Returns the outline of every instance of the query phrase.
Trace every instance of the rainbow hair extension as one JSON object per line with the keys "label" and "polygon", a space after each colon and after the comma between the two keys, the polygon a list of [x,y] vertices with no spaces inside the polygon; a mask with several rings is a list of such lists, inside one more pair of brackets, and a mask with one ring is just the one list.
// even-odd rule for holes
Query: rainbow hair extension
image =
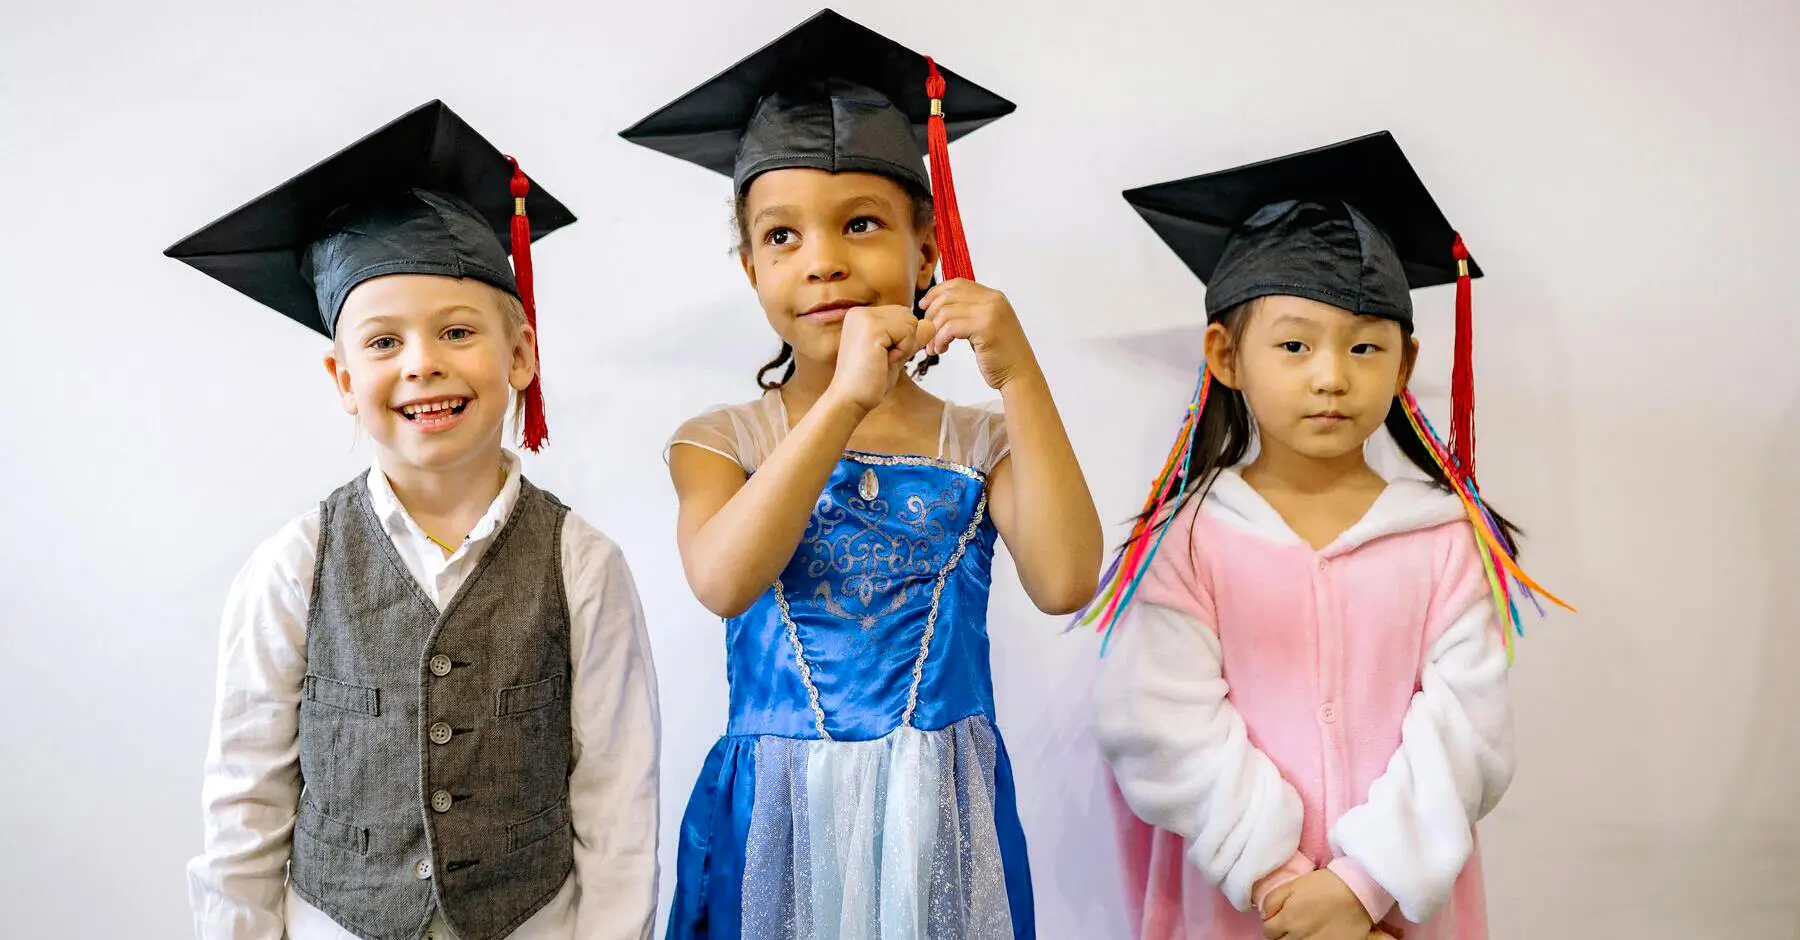
{"label": "rainbow hair extension", "polygon": [[1095,625],[1096,630],[1103,632],[1102,656],[1106,650],[1120,617],[1134,596],[1172,521],[1170,517],[1187,480],[1193,448],[1212,384],[1211,375],[1203,363],[1193,395],[1173,445],[1124,546],[1101,579],[1103,589],[1077,615],[1070,629]]}
{"label": "rainbow hair extension", "polygon": [[1574,614],[1575,608],[1548,591],[1528,576],[1516,563],[1517,549],[1505,536],[1493,514],[1483,501],[1473,472],[1453,457],[1409,390],[1402,390],[1401,401],[1409,422],[1462,502],[1477,536],[1478,550],[1492,595],[1510,664],[1515,656],[1514,635],[1523,636],[1523,626],[1514,592],[1530,600],[1541,616],[1546,612],[1537,599],[1539,595]]}

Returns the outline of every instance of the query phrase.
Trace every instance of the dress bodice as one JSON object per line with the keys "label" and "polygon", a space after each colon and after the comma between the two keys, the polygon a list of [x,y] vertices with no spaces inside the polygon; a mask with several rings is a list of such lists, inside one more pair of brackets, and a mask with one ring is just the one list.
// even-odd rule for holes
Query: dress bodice
{"label": "dress bodice", "polygon": [[840,740],[873,740],[904,726],[933,731],[973,715],[994,716],[986,620],[996,530],[987,514],[986,475],[977,469],[941,459],[847,452],[839,461],[813,509],[801,543],[775,583],[749,610],[727,621],[731,733]]}

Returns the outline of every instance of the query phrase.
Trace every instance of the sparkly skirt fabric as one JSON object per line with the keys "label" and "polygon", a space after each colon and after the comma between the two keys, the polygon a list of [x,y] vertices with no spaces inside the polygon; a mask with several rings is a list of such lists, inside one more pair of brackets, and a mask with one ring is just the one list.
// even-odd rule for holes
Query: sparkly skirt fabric
{"label": "sparkly skirt fabric", "polygon": [[985,717],[975,716],[934,732],[904,727],[877,741],[848,742],[762,737],[728,737],[715,746],[683,821],[669,940],[735,938],[746,940],[1006,940],[1035,937],[1025,848],[1003,744]]}

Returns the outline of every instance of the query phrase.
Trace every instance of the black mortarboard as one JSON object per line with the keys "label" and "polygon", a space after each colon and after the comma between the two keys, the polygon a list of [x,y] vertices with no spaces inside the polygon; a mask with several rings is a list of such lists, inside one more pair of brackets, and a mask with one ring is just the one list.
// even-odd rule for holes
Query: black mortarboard
{"label": "black mortarboard", "polygon": [[[344,297],[360,282],[385,274],[416,273],[475,278],[519,297],[520,289],[508,259],[515,208],[512,162],[441,102],[432,100],[168,248],[165,252],[310,328],[330,337]],[[532,186],[525,200],[533,240],[576,220],[569,210],[543,189]]]}
{"label": "black mortarboard", "polygon": [[[931,105],[926,89],[930,68],[926,57],[827,9],[621,133],[623,138],[732,177],[740,195],[756,175],[772,169],[799,168],[880,173],[930,193],[924,158]],[[1014,104],[945,70],[939,70],[949,86],[941,98],[947,138],[953,140],[1015,110]]]}
{"label": "black mortarboard", "polygon": [[[534,185],[516,165],[441,102],[434,99],[166,249],[165,255],[182,261],[317,332],[331,337],[345,296],[360,282],[390,274],[428,274],[477,279],[521,299],[529,323],[536,327],[529,242],[575,221],[573,214],[552,196]],[[535,451],[546,439],[539,381],[525,391],[524,447]]]}
{"label": "black mortarboard", "polygon": [[[1468,253],[1389,132],[1385,131],[1321,148],[1232,169],[1126,191],[1124,197],[1207,286],[1206,312],[1213,319],[1247,300],[1266,295],[1294,295],[1411,325],[1410,290],[1454,282]],[[1467,260],[1468,275],[1481,277],[1479,267]]]}

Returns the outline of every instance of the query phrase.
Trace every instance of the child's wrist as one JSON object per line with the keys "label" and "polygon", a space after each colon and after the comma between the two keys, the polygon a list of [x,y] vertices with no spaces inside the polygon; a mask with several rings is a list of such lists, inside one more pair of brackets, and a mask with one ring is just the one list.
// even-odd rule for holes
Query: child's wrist
{"label": "child's wrist", "polygon": [[1394,898],[1357,863],[1345,855],[1333,860],[1327,865],[1327,870],[1341,879],[1361,903],[1373,923],[1380,924],[1392,910],[1395,904]]}
{"label": "child's wrist", "polygon": [[1291,857],[1278,868],[1258,880],[1251,888],[1251,902],[1254,910],[1261,914],[1268,896],[1277,889],[1315,870],[1316,866],[1310,858],[1297,850]]}
{"label": "child's wrist", "polygon": [[822,410],[831,415],[848,418],[853,424],[861,421],[873,409],[856,400],[853,396],[829,385],[813,407]]}
{"label": "child's wrist", "polygon": [[1004,395],[1009,394],[1015,395],[1036,392],[1048,393],[1048,381],[1034,356],[1027,355],[1018,363],[1004,371],[1004,378],[995,388]]}

